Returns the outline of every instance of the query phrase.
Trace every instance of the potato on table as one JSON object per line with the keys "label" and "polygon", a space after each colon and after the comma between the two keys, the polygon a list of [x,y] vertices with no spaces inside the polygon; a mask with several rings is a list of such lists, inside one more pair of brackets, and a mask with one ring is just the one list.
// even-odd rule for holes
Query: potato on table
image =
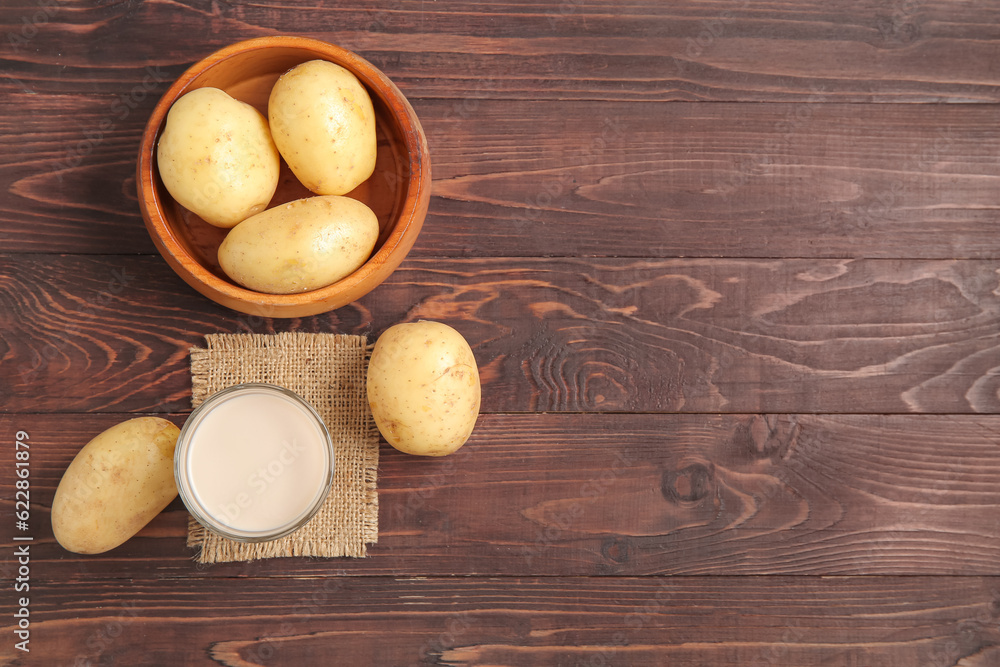
{"label": "potato on table", "polygon": [[445,324],[431,321],[394,324],[379,337],[372,352],[367,375],[367,397],[377,426],[388,443],[400,451],[416,455],[441,456],[455,452],[469,439],[478,417],[481,399],[481,388],[477,363],[469,344],[459,332]]}
{"label": "potato on table", "polygon": [[67,468],[57,488],[52,506],[51,519],[55,539],[67,550],[83,554],[98,554],[117,547],[133,536],[167,506],[177,495],[174,473],[174,451],[180,430],[165,418],[143,417],[123,422],[96,436],[80,451]]}

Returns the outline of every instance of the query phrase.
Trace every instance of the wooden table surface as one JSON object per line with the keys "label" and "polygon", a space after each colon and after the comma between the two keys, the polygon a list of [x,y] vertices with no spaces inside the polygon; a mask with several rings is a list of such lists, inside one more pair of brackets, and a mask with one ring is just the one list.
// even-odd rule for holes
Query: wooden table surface
{"label": "wooden table surface", "polygon": [[[310,2],[12,0],[0,8],[0,416],[3,598],[0,660],[10,665],[499,665],[983,667],[1000,664],[1000,5],[990,0],[605,1],[581,0]],[[93,435],[130,416],[158,414],[181,424],[190,410],[188,351],[210,333],[304,331],[378,335],[393,323],[424,318],[449,322],[472,343],[483,375],[483,413],[470,443],[448,459],[411,458],[381,444],[379,540],[365,559],[280,559],[242,564],[196,566],[184,539],[187,513],[177,500],[134,539],[102,556],[76,556],[54,543],[48,515],[54,490],[68,462]],[[188,288],[156,253],[140,218],[133,175],[141,131],[158,96],[193,62],[232,41],[273,34],[310,35],[354,50],[384,70],[410,99],[428,134],[435,176],[429,214],[415,248],[389,281],[356,303],[322,316],[279,321],[250,317],[219,307]],[[27,532],[15,525],[17,432],[30,435],[30,520]],[[31,633],[20,651],[18,623]]]}

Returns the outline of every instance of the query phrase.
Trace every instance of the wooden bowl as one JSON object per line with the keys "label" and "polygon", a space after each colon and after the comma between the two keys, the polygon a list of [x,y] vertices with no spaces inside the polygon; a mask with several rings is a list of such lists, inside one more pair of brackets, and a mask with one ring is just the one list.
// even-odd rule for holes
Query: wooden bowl
{"label": "wooden bowl", "polygon": [[[268,317],[298,317],[327,312],[353,302],[383,282],[406,256],[420,231],[428,207],[431,185],[430,160],[424,132],[411,106],[394,84],[380,71],[356,54],[325,42],[294,36],[275,36],[248,40],[228,46],[192,66],[172,85],[154,109],[144,131],[137,167],[138,198],[145,224],[159,252],[178,275],[200,293],[222,305],[244,313]],[[280,75],[297,64],[316,59],[329,60],[353,72],[369,92],[375,110],[378,145],[374,175],[348,195],[367,204],[379,218],[380,234],[372,255],[361,268],[336,283],[310,292],[282,295],[260,293],[241,287],[226,276],[217,260],[217,249],[228,230],[211,226],[173,200],[160,179],[156,162],[157,143],[172,103],[187,92],[200,87],[216,87],[266,113],[270,90]],[[270,206],[313,195],[300,184],[282,160],[281,179]]]}

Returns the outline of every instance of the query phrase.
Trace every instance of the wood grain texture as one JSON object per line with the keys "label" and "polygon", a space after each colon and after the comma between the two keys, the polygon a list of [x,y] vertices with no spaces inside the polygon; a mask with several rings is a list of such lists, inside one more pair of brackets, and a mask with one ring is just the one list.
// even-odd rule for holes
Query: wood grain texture
{"label": "wood grain texture", "polygon": [[[38,585],[34,590],[32,649],[44,651],[46,664],[163,664],[245,666],[328,664],[333,654],[337,664],[395,666],[596,665],[698,667],[708,664],[765,667],[776,665],[877,665],[887,667],[930,665],[985,667],[996,664],[1000,634],[1000,579],[994,578],[663,578],[619,579],[600,578],[496,579],[437,578],[405,579],[330,577],[321,579],[253,579],[157,581]],[[3,643],[0,658],[12,666],[40,664]]]}
{"label": "wood grain texture", "polygon": [[1000,362],[1000,265],[988,261],[850,260],[786,260],[416,259],[406,261],[385,284],[355,304],[322,316],[287,321],[243,316],[213,304],[183,284],[158,257],[0,255],[0,386],[11,411],[174,411],[187,409],[189,396],[188,348],[202,344],[204,333],[291,330],[378,334],[393,323],[423,318],[453,323],[471,343],[482,371],[484,411],[715,412],[991,413],[1000,411],[996,370]]}
{"label": "wood grain texture", "polygon": [[[430,213],[411,256],[825,257],[1000,258],[1000,235],[995,234],[1000,206],[1000,166],[995,155],[1000,133],[995,107],[984,105],[833,105],[828,91],[816,90],[812,103],[748,105],[724,104],[586,102],[558,108],[547,102],[483,100],[457,89],[453,100],[412,100],[430,141],[434,180]],[[129,254],[155,252],[139,216],[134,174],[140,135],[153,104],[176,74],[162,69],[163,83],[153,82],[146,69],[131,70],[134,82],[110,79],[95,93],[13,93],[0,107],[10,132],[0,134],[0,179],[9,184],[0,194],[0,249],[6,252]],[[120,99],[147,78],[154,88],[132,111]]]}
{"label": "wood grain texture", "polygon": [[68,60],[78,68],[182,67],[233,41],[286,32],[328,40],[359,52],[381,67],[411,95],[452,99],[455,91],[491,83],[484,96],[501,99],[672,101],[676,100],[779,101],[808,99],[815,85],[825,85],[838,100],[854,102],[997,102],[1000,97],[995,65],[1000,27],[1000,10],[992,3],[946,0],[881,2],[877,0],[785,1],[763,4],[742,0],[724,3],[695,0],[666,4],[653,0],[633,0],[623,5],[605,0],[520,1],[490,4],[451,0],[429,3],[422,0],[381,1],[364,4],[279,2],[246,5],[228,0],[173,2],[162,0],[93,6],[80,0],[40,4],[22,1],[6,5],[0,19],[1,33],[24,37],[24,41],[4,39],[11,75],[25,81],[35,72],[62,87],[74,77],[59,65]]}
{"label": "wood grain texture", "polygon": [[[26,430],[32,442],[32,520],[34,581],[86,583],[90,579],[140,578],[325,576],[333,566],[346,574],[403,576],[442,575],[519,576],[536,575],[838,575],[877,574],[1000,575],[1000,488],[993,482],[1000,474],[1000,416],[636,415],[482,415],[470,442],[449,458],[408,457],[383,444],[379,475],[379,541],[362,560],[281,559],[205,567],[194,563],[185,542],[187,513],[177,500],[135,539],[103,556],[73,558],[53,541],[48,514],[55,488],[68,463],[90,438],[124,419],[125,415],[5,415],[3,433]],[[0,511],[13,515],[13,472],[2,472]],[[167,415],[180,426],[185,415]]]}
{"label": "wood grain texture", "polygon": [[[13,0],[0,6],[0,444],[23,428],[31,437],[30,655],[14,649],[15,593],[0,596],[0,665],[461,665],[831,667],[995,667],[1000,664],[1000,302],[1000,129],[1000,4],[979,0],[681,0],[677,2],[400,0],[239,3],[231,0]],[[102,556],[78,558],[55,544],[48,524],[51,500],[63,470],[87,439],[125,418],[157,413],[182,424],[190,408],[188,349],[209,333],[298,331],[378,334],[394,323],[424,318],[448,322],[470,339],[482,369],[485,411],[469,444],[447,459],[414,459],[383,445],[379,474],[381,535],[365,560],[288,559],[198,567],[184,544],[187,513],[178,500],[128,543]],[[239,39],[278,34],[313,36],[354,50],[385,71],[410,99],[430,140],[434,181],[428,219],[408,261],[382,286],[358,302],[327,315],[287,320],[240,316],[196,295],[156,255],[139,217],[133,174],[143,126],[160,94],[194,61]],[[10,455],[0,467],[0,513],[11,531],[15,483]],[[8,583],[21,568],[10,533],[0,537],[0,578]]]}

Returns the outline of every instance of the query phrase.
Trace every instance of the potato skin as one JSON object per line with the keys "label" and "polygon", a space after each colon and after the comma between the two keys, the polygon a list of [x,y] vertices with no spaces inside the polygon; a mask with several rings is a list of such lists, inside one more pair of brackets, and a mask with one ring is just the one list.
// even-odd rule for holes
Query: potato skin
{"label": "potato skin", "polygon": [[292,294],[317,289],[331,284],[355,271],[367,261],[378,238],[379,229],[377,217],[365,204],[347,197],[335,196],[317,196],[298,200],[266,210],[241,223],[229,232],[220,247],[218,255],[220,264],[227,275],[242,286],[255,291],[274,294]]}
{"label": "potato skin", "polygon": [[234,99],[218,88],[200,88],[185,94],[173,104],[168,113],[164,130],[158,144],[157,163],[161,179],[173,198],[183,206],[214,226],[228,228],[265,209],[273,196],[279,180],[280,157],[272,139],[266,120],[254,107]]}
{"label": "potato skin", "polygon": [[367,396],[376,424],[386,441],[395,448],[409,454],[432,456],[443,456],[458,450],[470,437],[478,417],[481,400],[481,387],[477,363],[469,344],[459,332],[444,323],[430,321],[395,324],[380,336],[372,352],[367,375]]}
{"label": "potato skin", "polygon": [[174,450],[179,433],[178,427],[166,420],[155,417],[142,417],[123,422],[96,436],[80,451],[67,468],[55,493],[51,514],[53,532],[56,539],[67,551],[83,554],[103,553],[120,545],[133,536],[167,506],[177,495],[174,473]]}
{"label": "potato skin", "polygon": [[354,74],[338,65],[320,59],[298,65],[281,76],[272,88],[268,105],[268,117],[274,141],[281,155],[300,182],[312,192],[322,195],[342,195],[348,193],[370,177],[375,168],[377,148],[375,112],[369,94]]}

